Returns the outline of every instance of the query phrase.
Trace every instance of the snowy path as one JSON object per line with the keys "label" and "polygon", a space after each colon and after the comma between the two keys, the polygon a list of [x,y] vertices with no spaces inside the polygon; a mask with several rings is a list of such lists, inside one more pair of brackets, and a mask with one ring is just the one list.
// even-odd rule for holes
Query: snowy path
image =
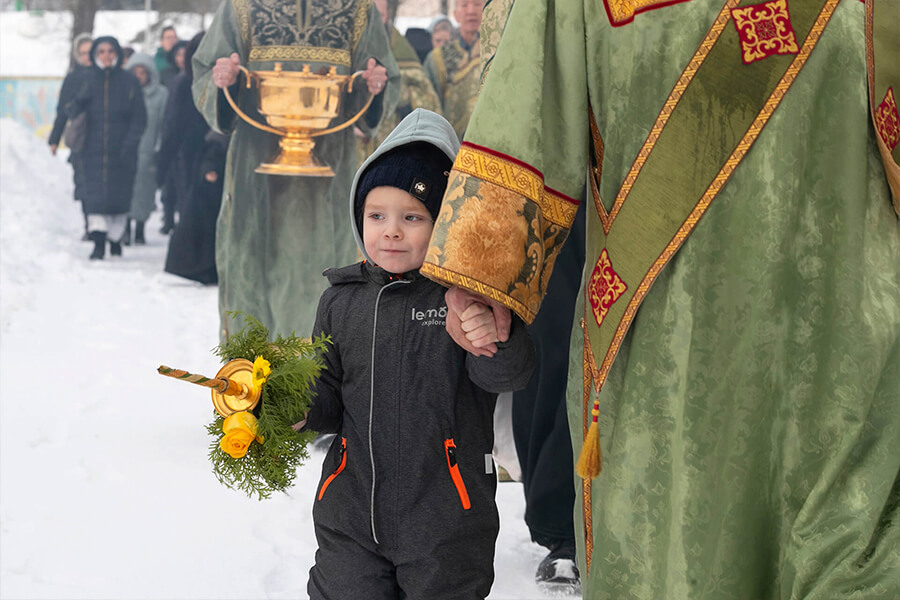
{"label": "snowy path", "polygon": [[[162,272],[166,243],[156,219],[148,223],[148,246],[125,248],[123,259],[87,262],[90,245],[80,241],[81,214],[72,200],[69,171],[62,159],[50,157],[45,144],[16,123],[0,120],[0,599],[146,599],[305,598],[306,576],[316,550],[310,512],[323,454],[317,451],[299,472],[291,492],[260,503],[218,485],[205,458],[209,439],[203,428],[213,413],[207,392],[155,375],[159,363],[213,375],[218,365],[210,350],[217,342],[216,289],[193,284]],[[501,526],[492,599],[536,599],[542,597],[531,581],[542,550],[530,542],[522,519],[524,508],[520,484],[499,485]]]}

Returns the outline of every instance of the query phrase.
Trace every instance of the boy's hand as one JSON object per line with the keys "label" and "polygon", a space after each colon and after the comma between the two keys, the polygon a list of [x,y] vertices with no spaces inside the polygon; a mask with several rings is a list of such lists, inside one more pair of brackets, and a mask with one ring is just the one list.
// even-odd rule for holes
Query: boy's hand
{"label": "boy's hand", "polygon": [[459,346],[476,356],[492,356],[497,352],[496,342],[504,342],[508,340],[511,323],[511,314],[508,308],[497,302],[453,285],[445,295],[448,308],[446,323],[447,331]]}

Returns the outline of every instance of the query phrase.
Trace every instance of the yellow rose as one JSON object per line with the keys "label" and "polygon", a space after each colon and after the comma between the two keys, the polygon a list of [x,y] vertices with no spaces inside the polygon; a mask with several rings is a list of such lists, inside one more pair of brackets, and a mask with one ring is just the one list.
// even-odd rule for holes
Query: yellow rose
{"label": "yellow rose", "polygon": [[225,435],[220,441],[220,448],[225,452],[236,459],[244,457],[255,437],[244,429],[235,429],[225,434]]}
{"label": "yellow rose", "polygon": [[250,445],[255,439],[262,444],[262,438],[257,436],[258,422],[256,418],[252,413],[246,411],[234,412],[223,421],[223,431],[225,435],[220,442],[220,448],[234,458],[240,458],[246,455]]}
{"label": "yellow rose", "polygon": [[271,373],[270,363],[261,356],[257,356],[253,364],[252,371],[252,385],[254,389],[259,389],[265,382],[267,378]]}

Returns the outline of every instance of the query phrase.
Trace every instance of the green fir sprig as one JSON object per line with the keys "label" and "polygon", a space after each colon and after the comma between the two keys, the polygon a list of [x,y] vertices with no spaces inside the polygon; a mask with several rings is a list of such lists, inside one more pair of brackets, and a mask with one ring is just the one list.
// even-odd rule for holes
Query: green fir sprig
{"label": "green fir sprig", "polygon": [[297,468],[308,458],[307,445],[315,438],[315,433],[295,431],[291,426],[303,420],[311,404],[312,395],[311,387],[324,365],[323,356],[331,340],[323,335],[309,340],[292,335],[269,341],[269,332],[261,322],[250,315],[238,312],[228,313],[231,318],[241,317],[245,323],[244,328],[217,347],[214,352],[225,361],[242,358],[253,362],[259,355],[268,361],[272,371],[263,385],[260,401],[252,412],[258,419],[258,435],[264,441],[251,443],[246,455],[237,459],[224,452],[219,445],[224,434],[222,428],[224,418],[216,413],[207,430],[214,440],[210,445],[209,455],[215,476],[226,487],[239,490],[260,500],[270,497],[273,491],[284,491],[292,484]]}

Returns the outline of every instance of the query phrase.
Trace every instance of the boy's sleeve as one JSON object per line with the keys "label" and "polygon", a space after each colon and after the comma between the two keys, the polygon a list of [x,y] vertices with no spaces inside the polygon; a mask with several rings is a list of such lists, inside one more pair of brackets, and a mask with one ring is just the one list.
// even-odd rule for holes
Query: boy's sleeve
{"label": "boy's sleeve", "polygon": [[471,381],[488,392],[499,393],[524,389],[528,383],[534,370],[536,361],[534,347],[525,325],[518,316],[513,315],[509,339],[506,343],[497,343],[498,350],[493,357],[467,355],[466,366]]}
{"label": "boy's sleeve", "polygon": [[[323,433],[336,433],[341,429],[343,410],[343,404],[341,392],[341,385],[343,373],[340,357],[340,349],[338,341],[332,336],[330,346],[324,357],[325,366],[312,388],[314,396],[312,405],[307,415],[306,423],[301,431],[315,431]],[[327,301],[331,288],[324,293],[320,301],[313,330],[313,337],[323,334],[327,336],[332,335],[329,311],[326,309]]]}

